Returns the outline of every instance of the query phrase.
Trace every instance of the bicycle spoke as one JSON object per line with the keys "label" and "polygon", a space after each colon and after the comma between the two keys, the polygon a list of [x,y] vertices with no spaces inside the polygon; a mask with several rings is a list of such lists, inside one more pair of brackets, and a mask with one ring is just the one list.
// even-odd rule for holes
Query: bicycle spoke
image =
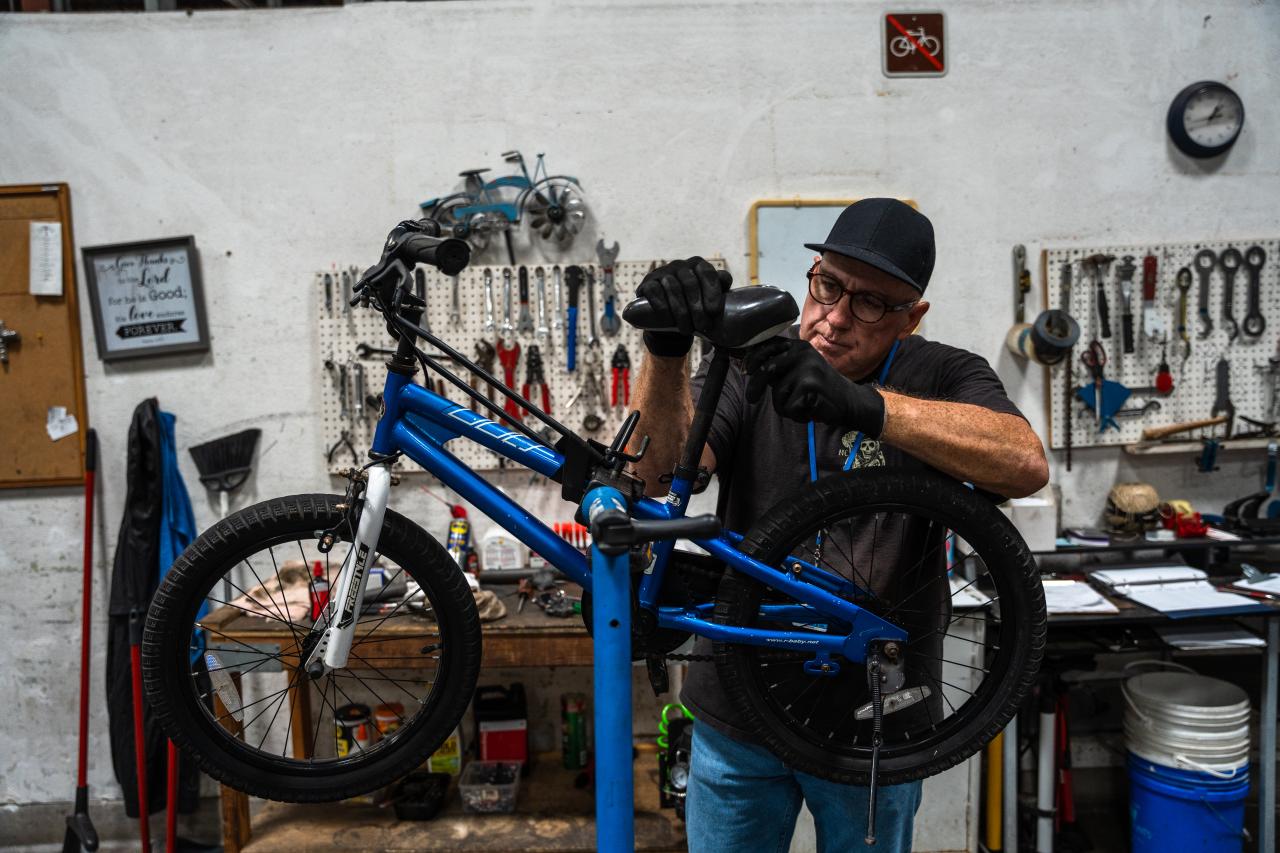
{"label": "bicycle spoke", "polygon": [[[256,749],[261,750],[279,714],[280,710],[289,699],[289,691],[296,687],[296,675],[298,671],[295,669],[294,677],[287,680],[287,685],[284,693],[277,704],[271,719],[267,724],[264,730],[263,736]],[[286,732],[286,744],[288,740],[288,732]],[[292,718],[292,712],[289,717]]]}
{"label": "bicycle spoke", "polygon": [[987,674],[989,674],[988,670],[980,667],[976,667],[971,665],[958,662],[939,656],[929,656],[919,652],[908,652],[906,656],[915,657],[920,657],[929,660],[938,661]]}

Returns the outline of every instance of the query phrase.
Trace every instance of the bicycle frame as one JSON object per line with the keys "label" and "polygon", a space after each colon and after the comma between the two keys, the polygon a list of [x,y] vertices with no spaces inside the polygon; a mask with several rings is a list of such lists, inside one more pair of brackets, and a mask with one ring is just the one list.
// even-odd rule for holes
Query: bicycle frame
{"label": "bicycle frame", "polygon": [[[588,558],[450,453],[443,445],[457,438],[468,439],[551,479],[558,475],[566,462],[559,452],[413,383],[411,376],[389,371],[384,389],[385,408],[376,429],[371,452],[379,456],[401,453],[421,466],[589,592],[593,584]],[[795,599],[797,604],[763,605],[760,611],[772,619],[828,626],[823,634],[719,625],[710,620],[712,604],[707,601],[688,608],[657,605],[657,595],[675,543],[669,541],[656,543],[638,591],[641,606],[656,612],[658,627],[686,630],[718,641],[812,651],[820,663],[837,653],[854,662],[864,662],[869,641],[906,641],[906,632],[839,596],[860,591],[849,580],[792,557],[786,571],[761,563],[735,548],[741,536],[727,531],[714,539],[694,541],[733,570],[746,574]],[[693,487],[692,480],[676,477],[665,500],[642,497],[629,508],[636,518],[655,520],[683,518]],[[375,478],[371,477],[365,501],[376,511],[386,506],[386,495],[374,493]],[[362,518],[358,540],[351,553],[371,553]],[[361,578],[343,577],[337,601],[345,601],[348,584]],[[388,489],[387,478],[377,477],[380,491]]]}

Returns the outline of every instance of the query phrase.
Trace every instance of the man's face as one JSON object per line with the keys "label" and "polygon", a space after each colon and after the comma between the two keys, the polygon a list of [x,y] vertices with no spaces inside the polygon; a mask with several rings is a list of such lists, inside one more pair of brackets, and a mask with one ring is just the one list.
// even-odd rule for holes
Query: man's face
{"label": "man's face", "polygon": [[[856,381],[865,377],[881,362],[895,342],[908,336],[928,310],[929,304],[922,300],[907,310],[886,313],[877,323],[867,323],[851,314],[850,299],[845,294],[834,305],[823,305],[807,293],[801,316],[800,338],[808,342],[841,374]],[[863,262],[827,251],[818,260],[817,272],[837,281],[846,292],[863,292],[875,295],[890,307],[918,299],[919,293],[909,285]]]}

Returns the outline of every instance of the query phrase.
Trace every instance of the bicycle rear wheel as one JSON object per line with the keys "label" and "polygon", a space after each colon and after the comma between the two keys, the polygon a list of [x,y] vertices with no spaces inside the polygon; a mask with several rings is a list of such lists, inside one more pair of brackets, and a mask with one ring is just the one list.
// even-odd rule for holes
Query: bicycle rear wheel
{"label": "bicycle rear wheel", "polygon": [[[884,716],[879,768],[881,784],[898,784],[942,772],[978,751],[1005,726],[1027,694],[1042,656],[1047,624],[1043,593],[1035,563],[1017,531],[990,502],[952,480],[935,474],[881,470],[848,472],[827,478],[769,509],[746,536],[740,550],[771,566],[785,566],[791,556],[852,580],[860,592],[846,597],[907,632],[903,655],[907,705]],[[866,666],[837,655],[838,674],[813,674],[803,668],[813,654],[718,642],[714,651],[721,684],[756,736],[788,765],[809,774],[848,784],[869,784],[872,730]],[[818,633],[841,629],[815,617],[812,624],[781,623],[763,615],[759,605],[793,601],[743,574],[727,572],[717,595],[716,620],[722,624]]]}
{"label": "bicycle rear wheel", "polygon": [[[480,665],[481,633],[474,601],[459,568],[435,539],[401,515],[387,510],[373,566],[383,570],[382,594],[366,593],[347,666],[312,679],[303,666],[320,632],[313,631],[312,598],[318,595],[315,572],[334,590],[352,536],[338,495],[300,495],[269,500],[235,513],[207,530],[179,557],[159,588],[148,611],[143,642],[144,685],[159,722],[177,746],[192,755],[203,770],[226,785],[268,799],[299,802],[332,801],[375,790],[414,770],[452,733],[472,696]],[[336,529],[338,540],[328,554],[318,551],[319,531]],[[385,726],[376,726],[369,713],[380,710]],[[363,740],[353,724],[364,716]]]}

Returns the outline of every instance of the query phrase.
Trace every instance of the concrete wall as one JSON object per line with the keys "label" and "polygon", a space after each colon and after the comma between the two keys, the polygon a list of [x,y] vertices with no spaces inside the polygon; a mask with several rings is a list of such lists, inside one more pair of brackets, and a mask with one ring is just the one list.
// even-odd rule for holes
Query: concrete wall
{"label": "concrete wall", "polygon": [[[739,279],[746,277],[746,210],[756,198],[891,195],[914,198],[935,223],[939,242],[928,335],[989,357],[1038,429],[1044,428],[1041,372],[1016,363],[1001,347],[1010,320],[1009,249],[1021,241],[1034,259],[1042,245],[1274,236],[1280,229],[1275,67],[1280,63],[1280,15],[1274,2],[954,2],[947,5],[952,70],[941,80],[884,79],[876,30],[882,2],[509,1],[499,0],[196,14],[0,16],[0,183],[70,182],[76,241],[82,246],[192,233],[201,247],[212,353],[105,367],[93,354],[90,314],[82,312],[90,420],[101,433],[103,457],[95,636],[104,637],[105,588],[124,496],[125,438],[131,410],[147,395],[178,416],[179,457],[203,527],[215,517],[184,448],[253,424],[264,430],[257,472],[235,504],[275,494],[333,488],[323,471],[316,415],[320,374],[307,310],[311,271],[332,261],[372,263],[387,228],[472,165],[498,167],[501,150],[548,151],[554,167],[581,176],[602,229],[621,242],[623,259],[721,252]],[[66,799],[72,792],[81,502],[75,489],[0,494],[0,694],[9,698],[0,738],[0,804]],[[1259,466],[1227,457],[1216,478],[1197,476],[1182,458],[1136,462],[1113,451],[1080,452],[1070,475],[1054,460],[1068,522],[1093,521],[1113,479],[1146,479],[1164,491],[1221,500],[1253,486]],[[1207,167],[1181,159],[1167,144],[1162,121],[1170,98],[1188,81],[1227,80],[1245,99],[1249,123],[1227,162]],[[96,705],[90,782],[98,795],[113,795],[104,708]],[[397,507],[441,526],[439,505],[412,489],[399,490]],[[95,696],[102,696],[101,645],[92,672]]]}

